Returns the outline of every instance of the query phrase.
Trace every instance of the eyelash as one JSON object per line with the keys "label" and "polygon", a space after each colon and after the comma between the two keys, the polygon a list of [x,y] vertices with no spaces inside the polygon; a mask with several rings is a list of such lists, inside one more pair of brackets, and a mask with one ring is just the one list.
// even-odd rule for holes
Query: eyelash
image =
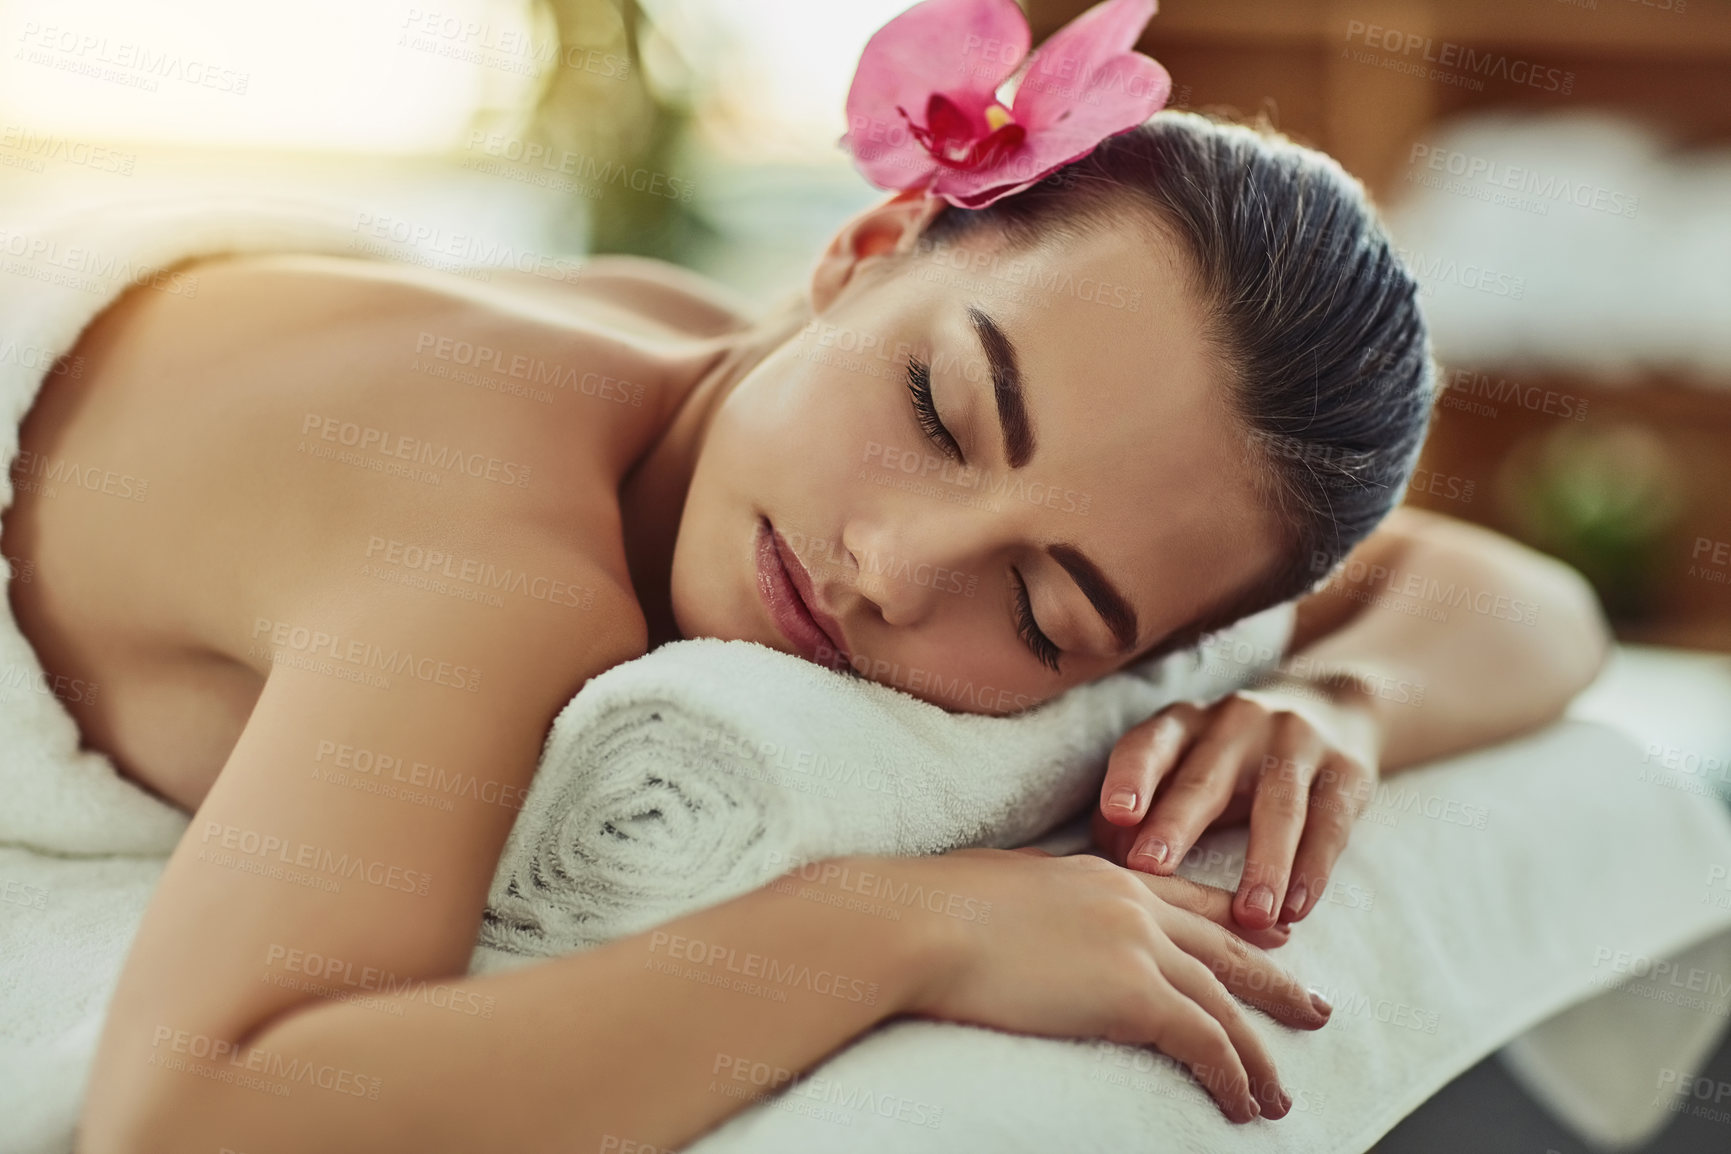
{"label": "eyelash", "polygon": [[1060,672],[1060,650],[1041,630],[1034,619],[1029,593],[1019,571],[1012,569],[1015,585],[1015,605],[1017,632],[1039,661],[1054,672]]}
{"label": "eyelash", "polygon": [[[907,366],[908,388],[918,422],[924,434],[948,456],[959,461],[963,458],[959,446],[943,424],[936,410],[930,379],[929,364],[911,356]],[[1059,672],[1061,651],[1040,629],[1033,615],[1030,597],[1026,585],[1018,571],[1012,570],[1016,588],[1015,616],[1017,633],[1037,659],[1054,672]]]}
{"label": "eyelash", "polygon": [[959,446],[942,422],[937,412],[931,386],[929,366],[925,361],[910,357],[907,366],[908,390],[912,398],[916,417],[925,435],[947,456],[958,461],[963,460]]}

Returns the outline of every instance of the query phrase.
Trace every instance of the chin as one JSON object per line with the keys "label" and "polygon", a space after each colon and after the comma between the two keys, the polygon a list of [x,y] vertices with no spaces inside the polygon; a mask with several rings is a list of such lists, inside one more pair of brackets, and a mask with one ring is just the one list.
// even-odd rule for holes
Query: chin
{"label": "chin", "polygon": [[725,640],[739,639],[737,633],[727,628],[721,614],[717,613],[714,607],[703,603],[702,595],[695,597],[683,595],[677,565],[673,577],[671,593],[671,610],[678,636],[682,639],[709,637]]}
{"label": "chin", "polygon": [[683,639],[706,638],[771,642],[763,638],[760,624],[752,614],[753,602],[744,599],[755,594],[752,587],[738,585],[735,571],[727,567],[703,562],[694,557],[685,558],[683,538],[676,546],[669,586],[671,612],[679,637]]}

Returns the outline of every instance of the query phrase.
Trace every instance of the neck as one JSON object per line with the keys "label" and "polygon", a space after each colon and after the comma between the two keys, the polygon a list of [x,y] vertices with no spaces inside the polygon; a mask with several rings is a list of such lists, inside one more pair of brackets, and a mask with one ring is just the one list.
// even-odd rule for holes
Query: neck
{"label": "neck", "polygon": [[662,433],[625,476],[619,494],[623,537],[631,579],[647,621],[650,649],[680,636],[672,610],[670,584],[672,562],[687,493],[714,416],[739,382],[774,349],[798,332],[809,320],[809,304],[800,296],[750,325],[714,339],[691,364],[683,387],[672,390],[678,399],[664,420]]}

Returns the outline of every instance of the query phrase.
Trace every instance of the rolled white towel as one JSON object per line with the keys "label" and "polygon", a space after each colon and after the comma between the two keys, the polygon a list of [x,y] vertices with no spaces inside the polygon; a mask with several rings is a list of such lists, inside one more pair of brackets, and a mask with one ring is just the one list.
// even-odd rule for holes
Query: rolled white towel
{"label": "rolled white towel", "polygon": [[480,973],[599,944],[757,888],[797,862],[843,854],[928,854],[965,846],[1015,846],[1038,836],[1088,804],[1112,745],[1128,728],[1175,700],[1212,700],[1278,661],[1291,630],[1290,602],[1241,621],[1199,647],[1077,689],[1010,718],[953,713],[880,683],[855,679],[755,643],[704,639],[675,642],[594,678],[556,717],[538,771],[500,860],[471,969]]}

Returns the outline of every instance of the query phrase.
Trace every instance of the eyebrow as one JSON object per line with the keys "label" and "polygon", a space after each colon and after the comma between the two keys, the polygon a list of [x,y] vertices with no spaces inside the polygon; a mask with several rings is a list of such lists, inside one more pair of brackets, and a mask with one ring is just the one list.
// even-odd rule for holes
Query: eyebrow
{"label": "eyebrow", "polygon": [[999,326],[976,305],[969,305],[968,314],[981,344],[991,375],[1007,463],[1012,470],[1022,468],[1031,458],[1035,450],[1034,435],[1025,405],[1019,363],[1015,347]]}
{"label": "eyebrow", "polygon": [[1137,618],[1134,608],[1097,566],[1075,546],[1064,543],[1047,545],[1047,553],[1069,573],[1083,593],[1098,612],[1115,638],[1119,654],[1128,653],[1134,648],[1139,630]]}

